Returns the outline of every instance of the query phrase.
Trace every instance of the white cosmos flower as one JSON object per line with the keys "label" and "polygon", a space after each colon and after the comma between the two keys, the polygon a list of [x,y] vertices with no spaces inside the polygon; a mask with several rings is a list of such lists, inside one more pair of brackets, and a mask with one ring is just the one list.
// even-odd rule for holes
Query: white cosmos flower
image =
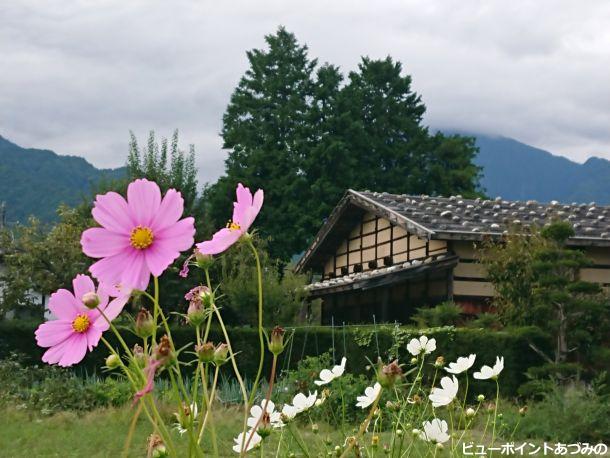
{"label": "white cosmos flower", "polygon": [[475,372],[473,375],[473,378],[483,380],[493,378],[497,378],[502,371],[504,367],[504,357],[496,357],[496,362],[493,368],[485,365],[481,368],[479,372]]}
{"label": "white cosmos flower", "polygon": [[304,393],[299,393],[293,397],[293,406],[298,409],[299,413],[307,410],[312,407],[315,403],[317,398],[317,389],[312,395],[311,391],[307,397]]}
{"label": "white cosmos flower", "polygon": [[378,382],[372,387],[367,387],[363,396],[357,396],[357,402],[356,406],[364,409],[372,404],[378,397],[381,390],[381,386]]}
{"label": "white cosmos flower", "polygon": [[476,354],[471,354],[467,357],[458,357],[456,362],[449,363],[449,367],[445,368],[446,371],[453,374],[459,374],[466,371],[472,367],[474,363],[476,358]]}
{"label": "white cosmos flower", "polygon": [[448,426],[446,421],[436,418],[431,421],[427,421],[423,423],[424,432],[420,434],[421,438],[429,442],[440,444],[446,442],[451,438],[448,434]]}
{"label": "white cosmos flower", "polygon": [[433,338],[429,340],[427,336],[423,335],[418,339],[412,339],[407,346],[407,350],[414,356],[418,356],[423,353],[424,354],[428,354],[432,352],[436,349],[436,340]]}
{"label": "white cosmos flower", "polygon": [[289,404],[285,404],[282,409],[282,414],[287,418],[285,419],[291,420],[295,418],[298,413],[300,413],[299,409],[293,405]]}
{"label": "white cosmos flower", "polygon": [[[263,414],[263,407],[265,406],[266,400],[262,400],[260,405],[254,405],[250,410],[250,416],[247,421],[247,425],[251,428],[258,427],[262,425],[262,420],[259,420]],[[273,428],[279,428],[283,426],[281,419],[281,413],[276,411],[275,410],[275,406],[273,402],[269,400],[266,406],[266,411],[268,415],[269,423]]]}
{"label": "white cosmos flower", "polygon": [[244,432],[239,433],[239,434],[234,440],[235,444],[232,449],[237,453],[241,453],[242,448],[248,440],[252,434],[252,437],[249,441],[248,445],[245,451],[251,450],[259,445],[262,441],[262,437],[255,431],[250,430],[244,434]]}
{"label": "white cosmos flower", "polygon": [[442,388],[437,387],[433,388],[429,397],[432,402],[433,407],[438,407],[447,405],[451,403],[457,394],[458,390],[458,381],[454,374],[451,378],[447,377],[443,377],[440,383]]}
{"label": "white cosmos flower", "polygon": [[320,372],[319,376],[320,380],[313,381],[316,385],[321,386],[329,383],[336,378],[340,377],[345,372],[346,359],[347,358],[343,357],[340,365],[336,365],[331,369],[324,369]]}

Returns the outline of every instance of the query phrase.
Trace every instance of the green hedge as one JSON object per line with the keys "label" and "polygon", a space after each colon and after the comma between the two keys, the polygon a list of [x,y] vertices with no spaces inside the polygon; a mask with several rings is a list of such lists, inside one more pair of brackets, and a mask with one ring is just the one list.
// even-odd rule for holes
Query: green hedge
{"label": "green hedge", "polygon": [[[437,340],[437,350],[432,356],[442,355],[447,363],[453,361],[458,357],[472,353],[478,354],[475,369],[484,364],[492,365],[497,354],[505,357],[505,370],[501,378],[501,388],[504,395],[511,396],[516,394],[518,388],[525,380],[525,372],[529,367],[541,365],[543,361],[530,349],[524,336],[527,332],[529,338],[536,340],[537,345],[545,347],[549,344],[540,336],[533,334],[526,328],[507,331],[447,327],[422,330],[382,325],[377,327],[369,326],[339,328],[319,327],[295,328],[292,342],[281,356],[280,366],[283,370],[294,368],[303,357],[316,355],[334,349],[337,362],[344,354],[348,359],[348,370],[357,373],[366,373],[366,366],[377,360],[378,354],[386,361],[389,357],[389,352],[396,341],[402,342],[392,351],[398,354],[399,361],[407,363],[411,358],[405,347],[409,339],[423,333]],[[26,355],[26,364],[39,364],[44,351],[35,344],[34,333],[37,324],[17,321],[2,321],[0,325],[0,359],[13,351]],[[246,378],[252,378],[257,369],[259,354],[258,332],[255,328],[242,327],[229,329],[229,334],[234,350],[239,353],[237,357],[240,369]],[[102,343],[75,369],[91,374],[99,371],[108,352]],[[194,336],[191,327],[175,325],[171,330],[177,348],[193,342]],[[491,393],[493,383],[476,381],[472,392]],[[122,333],[129,346],[134,344],[139,340],[127,331]],[[219,329],[212,329],[209,339],[215,342],[222,341]],[[108,332],[104,336],[119,348],[112,333]],[[223,372],[230,377],[230,366],[226,365]],[[271,363],[268,356],[266,362]]]}

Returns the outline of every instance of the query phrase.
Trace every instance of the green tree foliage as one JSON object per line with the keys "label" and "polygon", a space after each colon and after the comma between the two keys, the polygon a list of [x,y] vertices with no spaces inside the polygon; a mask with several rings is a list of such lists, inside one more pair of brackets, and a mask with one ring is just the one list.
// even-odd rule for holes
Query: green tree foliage
{"label": "green tree foliage", "polygon": [[59,222],[49,230],[38,219],[30,218],[27,225],[22,225],[10,230],[5,230],[0,233],[0,251],[3,255],[5,269],[0,279],[5,284],[0,304],[0,316],[10,309],[30,308],[40,304],[34,304],[29,293],[34,292],[48,295],[60,288],[71,288],[71,282],[75,275],[86,271],[89,261],[81,251],[80,236],[83,230],[92,224],[92,220],[77,210],[62,206],[58,210]]}
{"label": "green tree foliage", "polygon": [[[223,307],[227,322],[231,324],[251,324],[256,323],[258,299],[258,284],[256,267],[251,249],[247,245],[239,243],[219,258],[212,268],[211,273],[213,284],[219,286],[219,306]],[[269,256],[266,241],[255,236],[254,241],[258,250],[263,272],[264,312],[265,325],[271,327],[275,325],[285,326],[296,323],[299,317],[304,318],[307,310],[306,293],[303,287],[307,282],[304,275],[298,275],[289,270],[283,270],[281,266]],[[192,275],[201,275],[199,270],[193,270]]]}
{"label": "green tree foliage", "polygon": [[146,147],[141,149],[134,134],[130,132],[129,154],[127,160],[127,167],[128,181],[138,178],[145,178],[157,182],[164,193],[168,189],[173,188],[180,191],[185,202],[185,212],[190,213],[194,210],[197,199],[197,169],[195,165],[195,154],[194,145],[190,145],[188,153],[179,149],[178,144],[178,130],[174,130],[170,144],[166,138],[162,138],[160,145],[156,140],[154,131],[150,132]]}
{"label": "green tree foliage", "polygon": [[599,284],[580,280],[580,270],[593,264],[581,250],[567,247],[565,242],[575,233],[568,223],[556,222],[539,230],[535,229],[529,235],[510,234],[504,244],[487,243],[481,252],[482,260],[488,271],[489,277],[497,292],[496,304],[501,318],[507,324],[536,326],[548,335],[553,343],[551,355],[537,347],[533,347],[549,364],[557,366],[573,363],[589,368],[606,364],[601,357],[603,342],[610,330],[610,303],[608,297]]}
{"label": "green tree foliage", "polygon": [[330,64],[318,65],[316,60],[309,58],[307,47],[298,43],[295,36],[280,27],[275,34],[266,36],[267,49],[256,49],[247,53],[250,66],[234,91],[223,119],[224,148],[229,150],[225,175],[204,191],[212,223],[217,226],[229,219],[235,184],[240,181],[253,188],[264,188],[266,205],[258,221],[262,234],[272,238],[271,254],[285,260],[304,249],[330,211],[348,188],[367,189],[400,193],[459,194],[470,196],[476,194],[480,170],[471,163],[476,153],[473,139],[457,136],[432,135],[422,123],[425,107],[419,95],[412,90],[410,76],[403,74],[402,65],[389,57],[379,60],[363,58],[356,71],[350,72],[345,82],[338,68]]}
{"label": "green tree foliage", "polygon": [[276,35],[267,36],[268,51],[255,49],[247,53],[250,65],[233,94],[224,116],[222,134],[225,148],[231,150],[226,162],[226,175],[205,193],[211,218],[218,225],[223,224],[230,217],[236,184],[241,181],[250,188],[265,188],[265,208],[256,222],[265,236],[273,236],[273,254],[286,257],[295,252],[303,235],[300,223],[305,182],[302,171],[302,156],[306,150],[305,144],[309,109],[313,88],[312,75],[316,62],[308,59],[306,46],[300,46],[292,34],[280,29]]}

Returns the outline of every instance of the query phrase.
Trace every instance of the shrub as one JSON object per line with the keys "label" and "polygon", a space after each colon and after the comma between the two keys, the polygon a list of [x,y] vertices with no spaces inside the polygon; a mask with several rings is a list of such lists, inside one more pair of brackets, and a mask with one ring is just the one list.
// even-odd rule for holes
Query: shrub
{"label": "shrub", "polygon": [[461,307],[450,301],[444,302],[433,307],[426,307],[418,308],[412,319],[418,326],[423,328],[428,327],[451,326],[459,325],[462,320],[461,315],[462,311]]}
{"label": "shrub", "polygon": [[15,404],[46,415],[61,411],[76,411],[81,412],[100,407],[124,405],[132,399],[131,386],[123,380],[111,378],[99,379],[95,377],[79,377],[69,370],[51,366],[43,365],[26,366],[21,362],[25,359],[14,352],[7,358],[0,361],[0,403],[7,404]]}
{"label": "shrub", "polygon": [[475,318],[467,322],[467,326],[473,328],[478,328],[498,330],[502,329],[503,326],[497,314],[493,313],[486,312],[480,314]]}
{"label": "shrub", "polygon": [[[294,369],[299,362],[308,356],[317,356],[333,349],[338,361],[343,355],[348,356],[350,371],[365,373],[365,367],[380,356],[385,360],[396,358],[404,362],[411,360],[406,348],[409,340],[423,333],[437,340],[438,354],[443,356],[448,363],[460,356],[475,352],[478,356],[476,366],[492,363],[497,355],[503,355],[511,370],[503,377],[502,390],[506,396],[516,395],[518,387],[527,380],[525,374],[529,367],[542,365],[543,361],[528,345],[528,341],[535,341],[539,347],[545,348],[549,345],[541,335],[531,332],[531,328],[515,328],[499,331],[484,329],[441,327],[426,329],[417,329],[399,326],[385,325],[384,326],[314,327],[295,328],[293,338],[279,360],[279,368],[285,370]],[[11,351],[17,351],[25,355],[22,362],[29,365],[38,364],[44,350],[36,346],[33,334],[37,324],[12,321],[0,322],[0,334],[4,343],[0,346],[0,358],[7,357]],[[258,364],[258,331],[250,326],[228,329],[233,347],[238,353],[237,358],[242,375],[253,380]],[[99,345],[74,371],[94,374],[102,366],[107,355],[107,349]],[[172,334],[177,347],[193,344],[193,333],[191,327],[172,325]],[[490,384],[479,385],[475,382],[473,390],[491,395]],[[216,342],[223,340],[220,330],[213,328],[210,333],[210,340]],[[124,337],[128,345],[132,346],[139,340],[133,335],[125,332]],[[231,365],[225,365],[221,370],[221,377],[232,377]],[[105,337],[114,345],[119,344],[109,332]],[[263,374],[269,374],[271,361],[267,361]]]}
{"label": "shrub", "polygon": [[[610,396],[603,393],[603,386],[595,384],[585,384],[581,382],[567,384],[551,383],[546,383],[546,391],[540,401],[535,401],[529,405],[528,412],[521,421],[516,431],[519,438],[535,438],[540,440],[568,442],[595,442],[607,440],[610,436]],[[515,417],[508,420],[515,425],[519,418]]]}

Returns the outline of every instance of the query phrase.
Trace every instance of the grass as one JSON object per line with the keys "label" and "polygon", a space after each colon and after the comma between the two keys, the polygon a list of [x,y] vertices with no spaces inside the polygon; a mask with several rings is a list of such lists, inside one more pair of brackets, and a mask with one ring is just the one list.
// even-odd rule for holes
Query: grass
{"label": "grass", "polygon": [[[13,407],[0,408],[0,454],[1,458],[101,457],[121,457],[127,434],[134,410],[130,407],[99,409],[81,414],[70,412],[61,412],[51,416],[43,416]],[[241,429],[243,419],[241,407],[219,407],[215,414],[215,421],[220,457],[237,457],[232,450],[233,439]],[[314,434],[309,424],[302,424],[298,429],[298,434],[307,446],[312,457],[325,456],[337,445],[342,444],[345,436],[328,425],[320,424],[318,433]],[[146,457],[146,449],[147,439],[152,430],[146,419],[142,417],[138,420],[128,456],[132,458]],[[285,429],[283,433],[275,432],[264,443],[264,457],[275,457],[279,439],[293,443],[291,449],[297,451],[296,443]],[[416,442],[409,455],[422,458],[430,455],[422,443]],[[387,434],[381,434],[379,447],[375,456],[381,457],[385,456],[382,450],[383,445],[388,439]],[[203,438],[205,456],[212,456],[208,437]],[[480,438],[483,426],[478,424],[473,432],[472,439]],[[169,424],[171,421],[171,411],[168,407],[160,409]],[[177,445],[185,444],[187,439],[181,440],[178,433],[174,431]],[[371,439],[369,432],[360,444],[369,446]],[[188,457],[187,448],[179,448],[180,456]],[[438,458],[449,456],[447,451],[437,453]],[[248,456],[261,456],[258,450]],[[526,442],[542,443],[539,439]],[[405,430],[405,436],[409,437],[410,432]],[[330,444],[325,443],[326,438],[330,439]],[[346,431],[350,436],[354,432]],[[298,457],[304,456],[297,452]]]}
{"label": "grass", "polygon": [[[71,412],[62,412],[49,417],[43,417],[13,408],[0,409],[0,454],[1,458],[102,457],[120,457],[123,450],[125,439],[133,413],[131,407],[120,408],[100,409],[79,415]],[[241,430],[242,412],[239,408],[220,408],[217,414],[216,425],[220,457],[237,456],[231,449],[236,433]],[[146,419],[142,417],[138,421],[128,456],[136,458],[146,456],[147,437],[152,431]],[[328,426],[320,425],[320,432],[314,436],[309,427],[300,428],[300,433],[312,451],[324,451],[323,440],[329,435],[339,440],[340,433],[334,431]],[[274,456],[280,433],[272,435],[265,443],[265,456]],[[281,440],[291,440],[286,432]],[[176,431],[176,441],[181,442]],[[211,455],[211,450],[206,450],[206,455]],[[185,448],[183,457],[188,455]]]}

